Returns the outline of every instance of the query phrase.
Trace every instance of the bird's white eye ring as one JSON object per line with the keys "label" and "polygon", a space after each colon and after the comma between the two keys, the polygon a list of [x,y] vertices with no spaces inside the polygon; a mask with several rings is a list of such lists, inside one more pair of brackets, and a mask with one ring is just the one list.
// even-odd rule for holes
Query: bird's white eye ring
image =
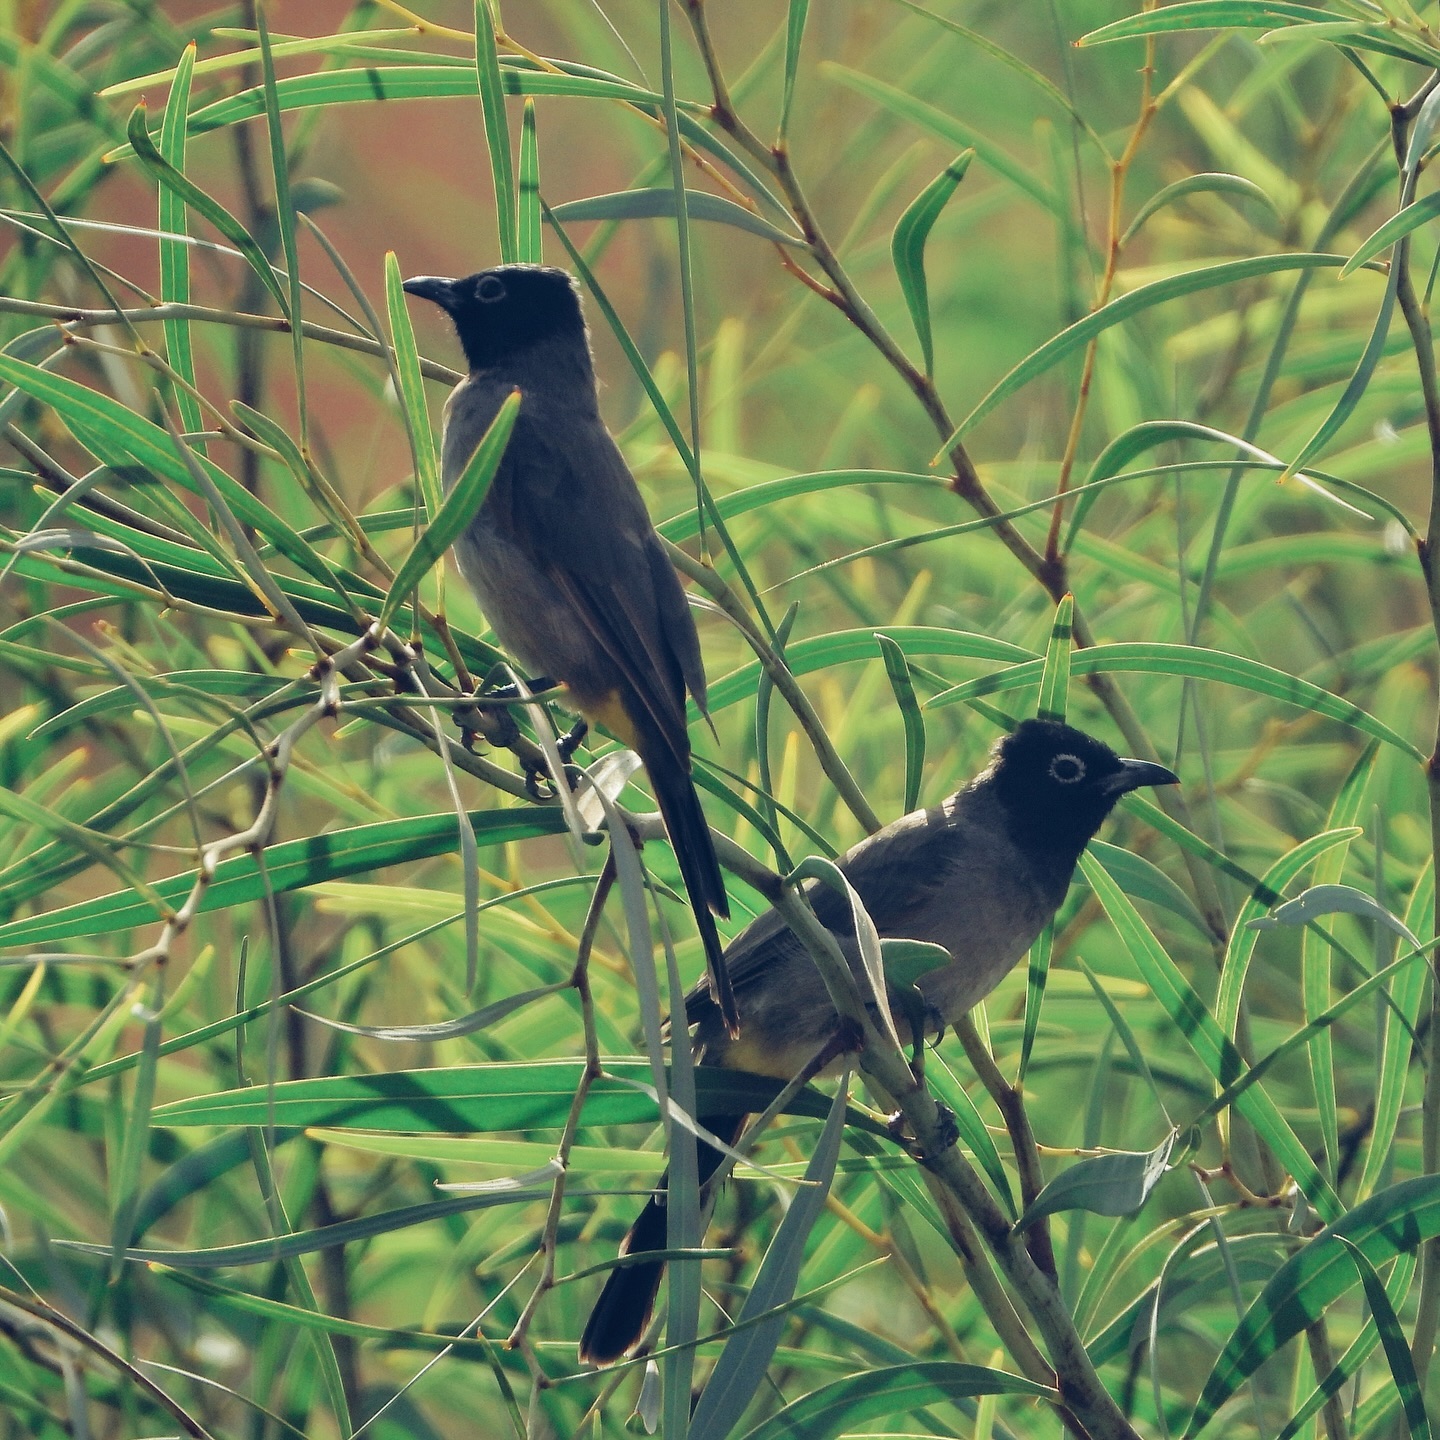
{"label": "bird's white eye ring", "polygon": [[1058,783],[1065,785],[1077,783],[1086,777],[1086,764],[1077,756],[1067,752],[1056,755],[1049,764],[1049,776]]}
{"label": "bird's white eye ring", "polygon": [[495,302],[503,299],[506,294],[506,288],[503,282],[497,277],[493,275],[487,275],[478,282],[476,289],[477,298],[483,302]]}

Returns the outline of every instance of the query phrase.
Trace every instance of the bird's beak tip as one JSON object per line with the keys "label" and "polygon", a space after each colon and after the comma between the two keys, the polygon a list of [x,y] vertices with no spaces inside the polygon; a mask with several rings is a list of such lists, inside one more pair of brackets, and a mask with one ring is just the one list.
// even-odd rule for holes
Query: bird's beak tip
{"label": "bird's beak tip", "polygon": [[1117,789],[1121,794],[1141,787],[1180,784],[1180,777],[1167,767],[1154,762],[1126,758],[1122,763],[1122,769],[1117,777]]}
{"label": "bird's beak tip", "polygon": [[405,292],[445,307],[452,283],[448,278],[432,276],[418,276],[402,281],[402,288]]}

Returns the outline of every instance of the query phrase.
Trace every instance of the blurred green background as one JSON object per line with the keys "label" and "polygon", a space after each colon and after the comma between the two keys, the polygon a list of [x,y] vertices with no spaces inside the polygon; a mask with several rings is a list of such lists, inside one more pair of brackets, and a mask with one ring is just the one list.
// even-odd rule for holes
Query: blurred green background
{"label": "blurred green background", "polygon": [[[1180,1433],[1228,1340],[1243,1374],[1217,1400],[1227,1434],[1386,1434],[1424,1390],[1440,1267],[1417,1263],[1430,1212],[1440,1093],[1427,1099],[1428,971],[1401,966],[1329,1027],[1305,1026],[1434,931],[1432,815],[1423,762],[1435,730],[1435,628],[1416,541],[1426,533],[1440,431],[1426,426],[1434,227],[1410,231],[1402,271],[1414,291],[1390,299],[1384,243],[1342,278],[1341,263],[1400,207],[1400,161],[1413,141],[1412,195],[1428,194],[1422,166],[1437,118],[1421,106],[1440,57],[1422,7],[1170,6],[1196,26],[1112,43],[1075,44],[1129,6],[1049,1],[686,4],[668,14],[686,186],[722,197],[801,242],[776,243],[693,205],[682,267],[666,115],[662,12],[641,0],[535,0],[507,5],[479,75],[505,76],[507,135],[486,126],[476,68],[474,4],[270,3],[267,82],[253,5],[21,0],[0,6],[0,1436],[622,1434],[637,1403],[652,1419],[676,1366],[577,1374],[573,1345],[600,1279],[542,1284],[542,1243],[554,1241],[557,1279],[608,1260],[663,1161],[654,1105],[621,1085],[611,1106],[564,1130],[586,1030],[567,984],[603,852],[569,842],[505,751],[453,745],[447,706],[494,658],[486,625],[453,569],[395,597],[394,643],[422,638],[426,673],[400,650],[345,649],[339,693],[317,683],[319,655],[354,645],[379,613],[433,496],[422,472],[458,349],[442,315],[415,306],[417,354],[428,364],[399,388],[385,357],[407,346],[385,276],[468,273],[501,260],[493,163],[538,157],[538,187],[633,342],[634,358],[587,294],[605,415],[658,524],[712,565],[755,634],[776,637],[828,740],[817,747],[744,638],[713,606],[699,611],[715,735],[693,726],[702,794],[715,827],[782,872],[809,853],[837,854],[867,833],[818,751],[840,759],[881,822],[947,795],[983,765],[1006,720],[1034,713],[1058,600],[1072,593],[1077,645],[1069,718],[1123,750],[1159,754],[1184,776],[1183,810],[1120,812],[1094,852],[1131,907],[1119,918],[1077,877],[1050,944],[1044,1005],[1019,966],[976,1019],[1024,1103],[1047,1177],[1099,1147],[1144,1153],[1181,1129],[1171,1169],[1133,1214],[1067,1210],[1048,1221],[1063,1305],[1140,1434]],[[807,1393],[913,1360],[1018,1368],[973,1292],[912,1169],[887,1145],[843,1149],[832,1201],[809,1237],[798,1294],[766,1378],[705,1434],[767,1434],[767,1418]],[[1385,1337],[1416,1350],[1419,1380],[1362,1331],[1370,1302],[1355,1272],[1272,1343],[1236,1326],[1307,1236],[1361,1203],[1397,1317]],[[783,1433],[1060,1434],[1060,1422],[1024,1397],[961,1395],[955,1368],[894,1405],[852,1399]],[[727,1188],[708,1239],[707,1291],[734,1314],[791,1192],[757,1171]],[[590,959],[595,1036],[603,1057],[646,1053],[619,896],[612,898]],[[987,1173],[1003,1204],[1032,1178],[998,1109],[952,1036],[929,1061],[941,1096],[976,1106],[994,1146]],[[1248,1119],[1206,1109],[1235,1066],[1195,1041],[1189,1017],[1207,1005],[1246,1064],[1303,1032],[1253,1091]],[[1314,927],[1245,929],[1278,895],[1341,882],[1361,914],[1326,914]],[[762,1158],[798,1175],[819,1131],[787,1116],[767,1136]],[[696,539],[695,480],[674,440],[699,438],[697,468],[728,521]],[[958,155],[974,152],[916,244],[914,202]],[[683,977],[702,968],[683,905],[659,898]],[[1316,1378],[1355,1340],[1342,1404],[1321,1410]],[[467,899],[456,806],[471,812],[479,884]],[[630,189],[670,190],[668,214],[628,219]],[[435,1183],[528,1177],[527,1189],[451,1195]],[[765,902],[732,880],[733,935]],[[963,443],[973,470],[945,442],[1002,381]],[[553,1212],[550,1171],[560,1135],[572,1153]],[[663,843],[646,846],[647,869],[678,887]],[[1043,502],[1090,480],[1122,479],[1056,507]],[[695,1354],[698,1384],[725,1343],[707,1339]],[[549,226],[543,259],[570,264]],[[281,314],[313,329],[297,350]]]}

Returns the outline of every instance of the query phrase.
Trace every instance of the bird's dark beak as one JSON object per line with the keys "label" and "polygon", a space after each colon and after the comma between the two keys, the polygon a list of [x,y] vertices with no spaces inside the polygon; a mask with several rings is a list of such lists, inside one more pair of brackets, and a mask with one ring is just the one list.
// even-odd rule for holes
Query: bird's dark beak
{"label": "bird's dark beak", "polygon": [[1100,783],[1107,793],[1117,797],[1141,787],[1175,784],[1181,783],[1179,778],[1173,771],[1157,763],[1134,759],[1122,759],[1120,770]]}
{"label": "bird's dark beak", "polygon": [[432,276],[423,276],[405,280],[401,286],[405,292],[430,301],[449,313],[453,311],[455,283],[452,279]]}

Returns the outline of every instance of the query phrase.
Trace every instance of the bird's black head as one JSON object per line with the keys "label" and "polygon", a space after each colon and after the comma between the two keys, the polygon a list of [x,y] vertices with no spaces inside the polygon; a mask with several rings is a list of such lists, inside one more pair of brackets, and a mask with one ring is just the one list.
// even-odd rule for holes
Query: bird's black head
{"label": "bird's black head", "polygon": [[1072,864],[1117,802],[1128,791],[1145,786],[1179,783],[1178,777],[1163,765],[1120,757],[1106,744],[1061,722],[1027,719],[996,745],[988,780],[995,788],[1016,841],[1030,849],[1036,847],[1068,857]]}
{"label": "bird's black head", "polygon": [[571,340],[588,367],[588,339],[579,297],[573,278],[563,269],[525,264],[504,265],[459,279],[425,276],[404,281],[404,290],[434,303],[451,316],[471,370],[491,368],[546,340]]}

